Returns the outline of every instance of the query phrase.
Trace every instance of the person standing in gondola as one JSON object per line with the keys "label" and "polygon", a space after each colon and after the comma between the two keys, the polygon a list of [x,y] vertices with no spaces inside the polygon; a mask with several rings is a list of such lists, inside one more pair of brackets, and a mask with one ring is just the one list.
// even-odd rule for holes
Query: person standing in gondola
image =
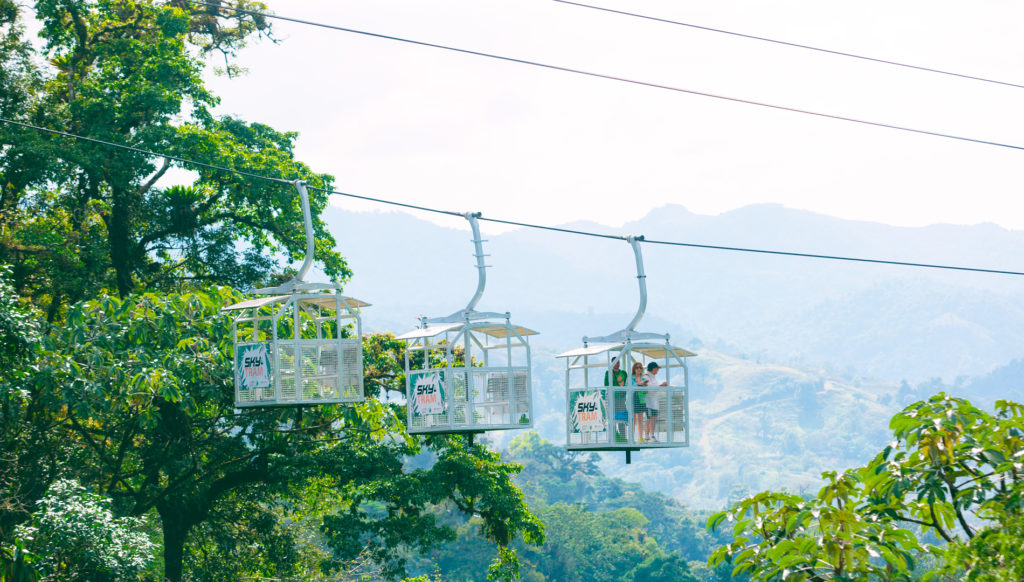
{"label": "person standing in gondola", "polygon": [[[638,435],[637,442],[644,442],[645,438],[647,408],[646,397],[646,391],[635,390],[633,396],[634,426]],[[638,361],[633,364],[630,376],[630,385],[635,386],[646,386],[648,382],[644,370],[643,364]]]}
{"label": "person standing in gondola", "polygon": [[607,370],[604,378],[604,386],[626,386],[627,374],[620,369],[620,359],[615,359],[611,372],[611,383],[610,380],[609,373]]}
{"label": "person standing in gondola", "polygon": [[[614,395],[615,409],[613,418],[616,422],[616,433],[615,438],[616,442],[625,442],[626,437],[624,429],[626,423],[628,412],[626,411],[624,401],[625,395],[623,391],[614,391]],[[611,373],[605,371],[604,382],[604,386],[625,386],[627,382],[627,376],[626,372],[620,369],[620,362],[621,358],[616,358],[613,363]]]}
{"label": "person standing in gondola", "polygon": [[[648,394],[645,404],[647,414],[645,431],[647,439],[653,442],[658,442],[654,434],[660,411],[660,402],[657,394]],[[657,374],[660,369],[659,363],[653,361],[648,364],[646,378],[646,385],[651,386],[666,386],[667,382],[663,381],[659,383],[657,378]]]}

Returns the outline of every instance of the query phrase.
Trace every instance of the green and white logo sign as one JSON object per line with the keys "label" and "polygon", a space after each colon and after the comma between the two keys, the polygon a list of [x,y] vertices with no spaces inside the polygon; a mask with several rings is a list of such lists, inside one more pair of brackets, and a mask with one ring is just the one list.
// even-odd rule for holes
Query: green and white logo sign
{"label": "green and white logo sign", "polygon": [[601,391],[573,392],[573,401],[571,405],[571,421],[574,432],[600,432],[606,430],[606,412],[604,400]]}
{"label": "green and white logo sign", "polygon": [[443,383],[442,373],[437,371],[420,374],[414,380],[413,393],[414,411],[418,415],[444,414]]}
{"label": "green and white logo sign", "polygon": [[259,388],[268,388],[272,386],[272,373],[268,345],[263,343],[253,345],[241,346],[236,354],[235,366],[238,386],[243,389],[247,390]]}

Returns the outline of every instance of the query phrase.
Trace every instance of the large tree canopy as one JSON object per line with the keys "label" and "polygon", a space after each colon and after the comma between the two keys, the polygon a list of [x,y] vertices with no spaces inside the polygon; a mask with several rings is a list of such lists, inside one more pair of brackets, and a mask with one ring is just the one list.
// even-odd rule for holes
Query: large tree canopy
{"label": "large tree canopy", "polygon": [[[429,469],[409,470],[402,460],[420,452],[421,445],[406,434],[396,411],[372,399],[357,406],[322,406],[302,409],[282,408],[240,411],[234,408],[230,325],[219,309],[240,298],[226,287],[213,294],[137,295],[124,301],[111,296],[73,306],[64,325],[48,338],[37,373],[23,385],[51,409],[80,448],[72,453],[77,476],[98,486],[131,516],[157,512],[162,523],[166,574],[172,580],[180,580],[189,532],[212,517],[234,513],[237,506],[259,507],[259,500],[302,500],[313,483],[333,503],[325,518],[326,543],[334,549],[334,564],[341,565],[367,549],[390,577],[402,573],[401,547],[429,548],[452,537],[451,530],[437,523],[428,508],[449,501],[465,513],[483,517],[486,536],[505,547],[521,532],[529,539],[539,539],[543,528],[527,510],[521,494],[510,482],[518,467],[507,464],[481,446],[468,445],[461,437],[428,439],[426,446],[438,459]],[[273,530],[274,519],[253,530]]]}
{"label": "large tree canopy", "polygon": [[[158,524],[166,579],[214,580],[240,576],[307,579],[369,559],[386,578],[401,576],[409,551],[426,550],[453,538],[453,529],[435,519],[436,512],[456,511],[480,520],[482,534],[500,546],[493,574],[508,578],[516,568],[513,540],[542,541],[543,529],[510,479],[520,468],[462,437],[413,438],[405,431],[400,408],[374,399],[381,391],[405,386],[398,342],[388,335],[365,339],[368,401],[358,405],[239,410],[234,408],[230,323],[220,309],[242,298],[236,290],[287,275],[280,261],[305,257],[301,202],[289,181],[309,181],[316,258],[329,278],[342,283],[351,275],[321,217],[332,176],[315,172],[293,156],[296,135],[254,122],[213,114],[217,99],[204,86],[203,75],[210,55],[221,56],[230,75],[240,71],[232,59],[250,38],[270,35],[269,23],[251,14],[183,0],[38,0],[33,11],[11,0],[0,0],[0,111],[2,118],[90,138],[85,140],[0,121],[0,381],[0,549],[9,548],[19,523],[60,524],[38,502],[59,479],[72,478],[91,491],[80,498],[110,500],[110,515],[144,517]],[[41,23],[40,39],[29,43],[22,22],[33,14]],[[174,185],[166,179],[175,166],[190,171]],[[234,7],[264,9],[263,4],[240,0]]]}
{"label": "large tree canopy", "polygon": [[[0,235],[0,260],[14,264],[17,288],[48,308],[52,320],[59,306],[89,297],[101,288],[113,288],[123,297],[138,287],[171,289],[183,282],[227,283],[244,288],[265,279],[277,269],[276,257],[282,252],[296,259],[304,250],[301,205],[291,186],[150,156],[142,153],[5,124],[1,128],[5,148],[1,150],[3,231]],[[259,18],[186,2],[159,3],[149,0],[45,0],[36,3],[35,14],[42,22],[40,54],[24,41],[17,18],[25,13],[11,0],[0,0],[1,51],[14,66],[5,70],[0,106],[7,118],[95,139],[263,176],[305,180],[321,188],[331,188],[332,177],[314,172],[293,157],[295,134],[210,112],[218,100],[203,86],[204,55],[216,50],[228,59],[253,35],[269,35],[269,25]],[[314,189],[310,194],[317,240],[316,255],[328,276],[343,282],[350,273],[318,215],[327,203],[326,194]],[[159,180],[175,165],[197,172],[197,178],[189,185],[164,187]]]}

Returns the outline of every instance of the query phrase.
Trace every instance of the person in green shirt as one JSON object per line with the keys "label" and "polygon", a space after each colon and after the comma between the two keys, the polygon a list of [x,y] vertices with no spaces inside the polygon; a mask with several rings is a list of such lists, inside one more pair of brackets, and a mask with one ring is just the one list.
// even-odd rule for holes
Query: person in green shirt
{"label": "person in green shirt", "polygon": [[[620,369],[620,360],[616,359],[612,364],[611,374],[606,370],[604,380],[604,385],[622,386],[626,385],[627,376],[626,372]],[[626,412],[624,409],[616,412],[614,417],[617,422],[617,426],[616,430],[618,431],[618,421],[625,421]],[[616,435],[616,442],[625,442],[625,433]],[[616,398],[616,403],[620,394],[625,394],[616,390],[615,394]]]}
{"label": "person in green shirt", "polygon": [[612,383],[609,382],[609,372],[606,371],[604,379],[604,385],[607,386],[611,385],[616,386],[626,386],[627,374],[620,369],[620,363],[619,359],[615,359],[611,372]]}

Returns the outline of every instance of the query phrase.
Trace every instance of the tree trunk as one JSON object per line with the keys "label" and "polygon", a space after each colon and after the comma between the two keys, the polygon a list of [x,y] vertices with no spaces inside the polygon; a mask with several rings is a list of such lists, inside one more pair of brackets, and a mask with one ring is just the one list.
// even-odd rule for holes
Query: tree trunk
{"label": "tree trunk", "polygon": [[183,574],[183,559],[184,547],[187,535],[193,523],[187,516],[186,509],[179,504],[171,502],[164,502],[157,505],[162,524],[164,543],[164,555],[165,579],[171,582],[181,582]]}
{"label": "tree trunk", "polygon": [[134,285],[132,278],[132,250],[130,226],[130,205],[128,193],[116,187],[113,191],[111,211],[106,220],[110,258],[116,275],[116,281],[119,294],[122,299],[128,296],[132,292]]}

